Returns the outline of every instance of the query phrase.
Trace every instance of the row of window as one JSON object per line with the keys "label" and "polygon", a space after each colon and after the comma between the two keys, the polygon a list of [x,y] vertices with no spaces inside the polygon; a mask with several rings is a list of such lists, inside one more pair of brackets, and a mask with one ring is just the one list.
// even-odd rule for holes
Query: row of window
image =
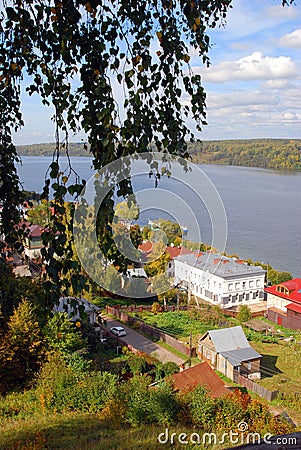
{"label": "row of window", "polygon": [[253,299],[259,298],[260,299],[264,298],[264,291],[261,291],[257,290],[257,291],[249,293],[248,293],[229,295],[229,297],[225,297],[222,299],[222,303],[225,304],[230,302],[235,303],[239,302],[246,301]]}
{"label": "row of window", "polygon": [[[228,284],[228,290],[232,292],[235,286],[235,290],[242,289],[250,288],[254,288],[255,286],[255,280],[252,280],[248,281],[247,283],[247,281],[231,283]],[[260,287],[261,285],[261,281],[262,280],[258,279],[256,281],[256,287]]]}

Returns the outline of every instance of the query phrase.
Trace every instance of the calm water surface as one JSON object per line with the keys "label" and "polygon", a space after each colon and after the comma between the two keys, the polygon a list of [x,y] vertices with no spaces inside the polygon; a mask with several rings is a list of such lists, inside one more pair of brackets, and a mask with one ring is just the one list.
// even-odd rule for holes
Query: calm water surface
{"label": "calm water surface", "polygon": [[[227,253],[235,253],[241,257],[269,263],[278,270],[288,270],[295,276],[301,277],[300,227],[301,223],[301,173],[284,173],[261,169],[232,166],[202,165],[202,169],[209,177],[219,193],[225,208],[228,224],[228,237],[226,249]],[[22,165],[17,168],[24,188],[41,192],[46,171],[51,161],[51,157],[22,157]],[[202,241],[210,243],[212,238],[212,229],[209,215],[205,207],[201,205],[195,208],[196,203],[192,192],[172,180],[162,180],[159,185],[161,189],[173,191],[191,207],[196,209],[195,214],[199,223]],[[91,167],[91,159],[83,157],[72,158],[73,166],[80,176],[88,180],[94,172]],[[197,231],[193,229],[193,224],[187,223],[187,216],[183,207],[178,210],[178,221],[189,228],[188,238],[195,239]],[[156,219],[161,217],[172,218],[162,211],[150,210],[141,214],[140,223],[145,225],[149,218]],[[153,187],[153,181],[145,175],[134,180],[135,191]]]}

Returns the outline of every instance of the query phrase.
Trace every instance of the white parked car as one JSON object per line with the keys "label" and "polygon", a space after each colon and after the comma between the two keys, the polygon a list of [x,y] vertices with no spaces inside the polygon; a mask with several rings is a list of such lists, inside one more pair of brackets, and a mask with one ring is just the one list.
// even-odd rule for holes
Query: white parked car
{"label": "white parked car", "polygon": [[110,331],[117,336],[122,337],[120,336],[125,336],[126,334],[126,332],[124,328],[119,326],[115,326],[115,327],[110,328]]}

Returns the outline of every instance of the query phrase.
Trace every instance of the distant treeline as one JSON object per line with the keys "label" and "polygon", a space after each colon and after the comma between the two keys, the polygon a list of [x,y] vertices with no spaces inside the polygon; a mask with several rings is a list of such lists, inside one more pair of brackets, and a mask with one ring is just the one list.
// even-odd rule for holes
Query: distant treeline
{"label": "distant treeline", "polygon": [[[52,156],[55,151],[55,143],[43,143],[39,144],[23,145],[17,147],[18,154],[21,156]],[[68,147],[68,151],[70,156],[92,156],[89,151],[84,148],[84,143],[69,143]],[[66,154],[66,149],[62,147],[62,155]]]}
{"label": "distant treeline", "polygon": [[[199,163],[232,165],[252,167],[257,167],[280,170],[301,170],[301,140],[293,139],[252,139],[248,140],[231,140],[205,141],[188,144],[190,153],[194,162]],[[18,151],[21,156],[50,156],[54,153],[55,146],[52,142],[47,144],[36,144],[18,147]],[[84,143],[71,143],[69,146],[69,154],[72,156],[90,156],[90,154],[84,147]]]}
{"label": "distant treeline", "polygon": [[190,152],[195,163],[220,164],[253,167],[257,167],[280,170],[301,170],[301,140],[275,139],[254,139],[250,140],[233,140],[211,141],[204,141],[200,143],[190,144]]}

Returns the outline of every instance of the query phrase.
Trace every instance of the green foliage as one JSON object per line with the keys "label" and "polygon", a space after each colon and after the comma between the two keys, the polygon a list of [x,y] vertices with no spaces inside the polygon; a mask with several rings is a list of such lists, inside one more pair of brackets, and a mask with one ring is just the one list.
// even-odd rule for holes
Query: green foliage
{"label": "green foliage", "polygon": [[179,410],[179,402],[171,386],[164,384],[151,388],[148,387],[151,382],[150,377],[143,375],[145,376],[134,376],[125,387],[126,417],[126,421],[133,425],[150,424],[161,424],[168,425],[176,421]]}
{"label": "green foliage", "polygon": [[92,372],[87,374],[85,370],[83,372],[75,371],[62,357],[59,353],[48,355],[48,360],[44,365],[37,381],[36,395],[42,409],[45,408],[50,410],[63,411],[75,411],[100,412],[107,402],[115,396],[117,391],[117,377],[111,373],[105,372]]}
{"label": "green foliage", "polygon": [[50,215],[50,207],[49,202],[44,199],[39,203],[35,204],[27,211],[27,220],[31,223],[37,225],[45,226],[48,224]]}
{"label": "green foliage", "polygon": [[269,268],[268,271],[267,275],[268,279],[268,282],[273,285],[283,283],[281,282],[289,281],[291,278],[292,280],[292,275],[288,272],[280,272],[272,268]]}
{"label": "green foliage", "polygon": [[240,305],[239,308],[237,316],[237,320],[240,322],[246,322],[252,318],[250,317],[252,317],[250,308],[246,305]]}
{"label": "green foliage", "polygon": [[185,399],[188,404],[189,411],[191,422],[195,425],[201,426],[205,430],[212,430],[215,420],[215,403],[212,397],[208,393],[204,387],[199,386],[191,392],[187,394],[187,398]]}
{"label": "green foliage", "polygon": [[45,328],[44,333],[46,337],[46,341],[49,349],[56,350],[66,353],[72,353],[78,350],[83,348],[86,344],[82,336],[81,331],[76,328],[75,324],[71,322],[66,312],[56,312],[49,320]]}
{"label": "green foliage", "polygon": [[151,309],[151,313],[155,315],[159,313],[159,312],[163,312],[163,309],[161,305],[157,302],[153,302]]}
{"label": "green foliage", "polygon": [[17,388],[26,386],[31,380],[35,372],[39,369],[44,353],[44,345],[43,338],[33,305],[25,298],[14,311],[8,322],[7,331],[4,335],[0,336],[0,367],[1,377],[0,392],[5,392],[12,387]]}
{"label": "green foliage", "polygon": [[135,203],[132,201],[130,204],[129,201],[125,201],[118,203],[116,206],[115,212],[115,216],[120,220],[127,220],[131,221],[136,220],[139,216],[140,211],[139,210],[139,206]]}
{"label": "green foliage", "polygon": [[296,140],[278,139],[251,139],[253,140],[207,141],[196,144],[191,144],[189,148],[194,161],[200,163],[210,163],[242,166],[258,167],[281,170],[301,170],[301,141],[297,139]]}
{"label": "green foliage", "polygon": [[216,328],[221,320],[225,320],[221,310],[217,307],[211,307],[209,305],[198,311],[197,309],[188,311],[183,311],[165,312],[154,315],[150,313],[146,313],[142,316],[146,323],[157,327],[171,335],[178,338],[188,338],[191,332],[197,338],[198,338],[209,329]]}
{"label": "green foliage", "polygon": [[161,380],[167,377],[179,372],[179,366],[175,363],[170,361],[165,363],[159,364],[157,365],[156,374],[156,380]]}
{"label": "green foliage", "polygon": [[23,298],[27,298],[36,308],[36,312],[39,321],[42,325],[44,323],[47,315],[47,297],[43,289],[38,282],[25,277],[15,277],[10,266],[0,258],[0,325],[2,329],[6,329],[8,320],[13,313],[14,309],[18,307]]}
{"label": "green foliage", "polygon": [[175,241],[176,238],[181,238],[182,236],[182,231],[180,226],[178,223],[170,221],[170,220],[159,219],[157,222],[159,227],[165,234],[167,238],[167,245],[171,245],[169,244],[173,243],[176,245],[174,241]]}
{"label": "green foliage", "polygon": [[[93,158],[93,169],[99,169],[121,157],[155,149],[183,157],[188,156],[187,140],[195,140],[186,123],[187,117],[192,117],[199,131],[205,123],[205,94],[200,75],[188,70],[190,48],[197,50],[204,64],[209,65],[208,53],[211,41],[206,30],[216,27],[218,22],[225,19],[231,0],[185,4],[146,1],[143,5],[135,1],[107,2],[89,2],[64,0],[53,5],[46,2],[14,0],[8,4],[3,3],[0,48],[0,61],[2,69],[0,80],[0,180],[0,200],[4,204],[1,227],[8,241],[15,243],[22,239],[23,231],[14,229],[14,224],[19,222],[18,206],[20,198],[19,183],[16,167],[18,156],[11,136],[23,126],[20,97],[21,91],[30,95],[37,94],[43,104],[53,108],[53,123],[56,142],[52,149],[53,159],[45,178],[43,197],[48,199],[51,191],[53,195],[53,213],[49,219],[49,230],[42,235],[45,246],[42,257],[46,262],[45,286],[54,303],[61,294],[67,295],[72,289],[75,295],[84,289],[85,278],[75,260],[72,242],[67,236],[73,224],[64,222],[66,210],[65,198],[67,194],[77,197],[86,183],[75,174],[69,158],[66,166],[61,164],[61,155],[69,157],[69,135],[83,129],[88,139],[83,148],[88,148]],[[111,225],[114,214],[114,193],[126,200],[133,192],[130,180],[123,180],[111,191],[102,205],[98,220],[98,230],[101,236],[101,249],[108,251],[108,258],[120,265],[123,259],[113,248]],[[150,175],[157,181],[162,175],[149,155]],[[122,99],[117,98],[111,82],[112,76],[121,87]],[[120,101],[124,112],[121,117],[119,113]],[[184,94],[188,98],[184,105],[181,100]],[[66,276],[71,269],[73,277]],[[153,53],[154,44],[159,50]]]}
{"label": "green foliage", "polygon": [[130,231],[130,238],[135,248],[138,248],[141,243],[142,245],[143,239],[142,234],[140,228],[138,224],[131,226]]}
{"label": "green foliage", "polygon": [[154,277],[158,275],[164,275],[166,271],[167,266],[170,260],[170,256],[169,254],[164,252],[165,246],[161,247],[157,249],[156,244],[153,245],[154,249],[154,250],[151,255],[151,262],[146,263],[144,267],[145,271],[148,276],[153,278]]}

